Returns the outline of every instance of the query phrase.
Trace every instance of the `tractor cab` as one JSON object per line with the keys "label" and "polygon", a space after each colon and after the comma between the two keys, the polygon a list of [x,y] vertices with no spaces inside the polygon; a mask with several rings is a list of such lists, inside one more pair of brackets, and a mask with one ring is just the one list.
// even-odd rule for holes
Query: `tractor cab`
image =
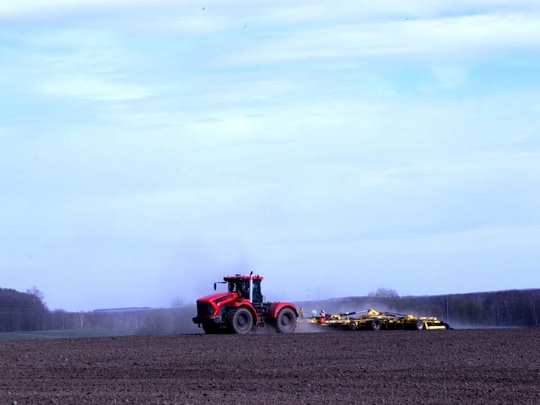
{"label": "tractor cab", "polygon": [[256,304],[261,304],[263,301],[263,297],[261,289],[261,282],[264,277],[256,275],[245,276],[237,274],[238,275],[224,277],[224,281],[228,286],[228,292],[234,292],[238,293],[240,298],[248,299],[251,303]]}

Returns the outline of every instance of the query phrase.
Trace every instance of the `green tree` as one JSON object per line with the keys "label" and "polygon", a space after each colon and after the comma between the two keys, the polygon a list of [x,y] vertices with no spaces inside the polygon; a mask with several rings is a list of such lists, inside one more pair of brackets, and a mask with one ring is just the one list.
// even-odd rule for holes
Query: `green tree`
{"label": "green tree", "polygon": [[379,288],[374,292],[368,293],[368,297],[379,298],[399,298],[399,295],[395,290],[391,289],[383,288]]}

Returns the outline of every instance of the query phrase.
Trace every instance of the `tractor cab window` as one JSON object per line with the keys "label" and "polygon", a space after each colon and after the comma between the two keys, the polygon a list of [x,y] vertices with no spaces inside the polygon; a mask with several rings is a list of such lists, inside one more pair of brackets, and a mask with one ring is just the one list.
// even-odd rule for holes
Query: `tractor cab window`
{"label": "tractor cab window", "polygon": [[238,285],[237,281],[229,281],[228,286],[228,291],[231,292],[238,292]]}
{"label": "tractor cab window", "polygon": [[249,298],[249,281],[245,280],[233,280],[235,281],[230,281],[228,287],[229,292],[235,292],[239,293],[239,296],[243,298]]}
{"label": "tractor cab window", "polygon": [[261,288],[261,280],[253,280],[253,293],[252,302],[255,303],[262,303],[263,299]]}
{"label": "tractor cab window", "polygon": [[241,288],[240,292],[240,296],[243,298],[249,298],[249,281],[247,280],[242,280],[240,288]]}

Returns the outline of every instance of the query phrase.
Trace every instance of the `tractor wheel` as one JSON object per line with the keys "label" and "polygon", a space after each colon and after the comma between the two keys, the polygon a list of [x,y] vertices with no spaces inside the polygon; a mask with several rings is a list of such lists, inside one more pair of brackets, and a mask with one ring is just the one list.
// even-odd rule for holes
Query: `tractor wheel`
{"label": "tractor wheel", "polygon": [[250,332],[253,326],[253,317],[251,312],[246,308],[240,308],[231,314],[229,328],[232,333],[241,334],[246,334]]}
{"label": "tractor wheel", "polygon": [[296,329],[297,318],[295,312],[290,308],[284,308],[279,311],[277,316],[275,325],[278,333],[291,333]]}
{"label": "tractor wheel", "polygon": [[379,331],[381,328],[381,321],[376,319],[374,321],[373,319],[369,325],[369,329],[373,331]]}
{"label": "tractor wheel", "polygon": [[202,326],[203,329],[206,334],[219,334],[220,332],[220,325],[213,322],[209,322],[207,323],[203,323]]}
{"label": "tractor wheel", "polygon": [[420,320],[416,320],[413,325],[414,329],[417,330],[423,330],[425,327],[424,322]]}

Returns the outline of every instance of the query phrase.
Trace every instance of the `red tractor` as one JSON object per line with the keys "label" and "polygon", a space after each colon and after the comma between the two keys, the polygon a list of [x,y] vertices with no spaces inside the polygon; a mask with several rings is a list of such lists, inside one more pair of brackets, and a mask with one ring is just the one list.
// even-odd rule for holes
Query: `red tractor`
{"label": "red tractor", "polygon": [[[219,283],[227,284],[228,288],[227,292],[210,294],[197,300],[197,316],[193,318],[193,322],[201,326],[207,334],[231,333],[246,334],[261,327],[269,327],[280,333],[292,333],[296,327],[298,314],[294,304],[287,302],[264,302],[261,287],[262,276],[254,275],[252,271],[249,276],[237,274],[237,275],[224,277],[224,281]],[[215,291],[218,283],[214,284]]]}

